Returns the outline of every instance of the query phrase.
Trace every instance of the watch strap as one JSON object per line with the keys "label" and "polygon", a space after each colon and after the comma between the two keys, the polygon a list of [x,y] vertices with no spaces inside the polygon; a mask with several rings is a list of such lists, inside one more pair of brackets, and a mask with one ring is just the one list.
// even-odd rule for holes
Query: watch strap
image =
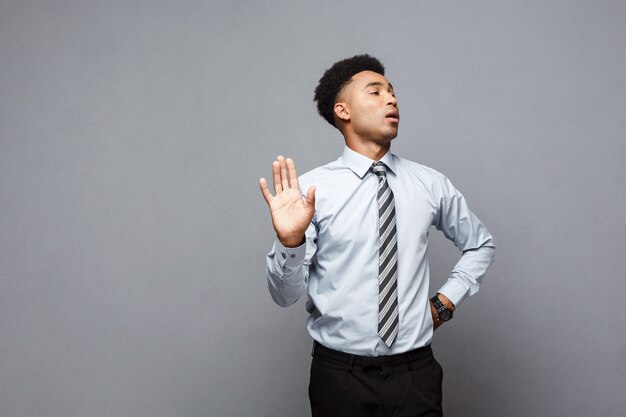
{"label": "watch strap", "polygon": [[453,316],[453,310],[449,309],[442,303],[437,294],[435,294],[431,299],[435,308],[439,320],[445,322],[450,320]]}

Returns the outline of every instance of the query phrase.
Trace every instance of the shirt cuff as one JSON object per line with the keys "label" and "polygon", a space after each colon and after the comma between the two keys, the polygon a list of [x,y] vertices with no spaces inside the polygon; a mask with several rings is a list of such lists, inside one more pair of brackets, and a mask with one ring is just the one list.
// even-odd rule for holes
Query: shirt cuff
{"label": "shirt cuff", "polygon": [[300,267],[304,260],[306,253],[306,242],[297,247],[292,248],[286,247],[277,239],[275,239],[273,250],[277,258],[280,265],[284,270],[289,269],[295,267]]}
{"label": "shirt cuff", "polygon": [[468,291],[466,287],[457,281],[453,280],[448,280],[437,292],[442,294],[445,296],[454,304],[455,308],[458,308],[460,304],[464,301],[467,296]]}

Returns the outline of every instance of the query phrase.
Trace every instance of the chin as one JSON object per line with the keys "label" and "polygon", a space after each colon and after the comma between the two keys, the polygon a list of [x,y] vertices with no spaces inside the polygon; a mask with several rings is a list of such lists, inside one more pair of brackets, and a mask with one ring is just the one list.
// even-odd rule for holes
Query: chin
{"label": "chin", "polygon": [[383,135],[386,140],[390,141],[396,138],[398,134],[398,130],[396,128],[394,131],[390,131],[384,132],[384,135]]}

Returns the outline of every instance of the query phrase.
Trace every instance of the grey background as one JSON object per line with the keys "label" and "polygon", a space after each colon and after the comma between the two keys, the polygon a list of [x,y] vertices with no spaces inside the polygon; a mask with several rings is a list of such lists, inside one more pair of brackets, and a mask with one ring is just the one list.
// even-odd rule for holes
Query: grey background
{"label": "grey background", "polygon": [[[278,153],[294,157],[301,172],[335,159],[341,152],[341,136],[316,115],[311,93],[322,72],[335,60],[365,51],[381,58],[398,95],[403,117],[394,152],[448,174],[493,234],[499,250],[480,293],[461,306],[454,321],[436,333],[433,347],[445,370],[444,399],[447,416],[621,416],[626,408],[625,244],[626,8],[624,1],[405,1],[401,2],[189,1],[1,1],[0,6],[0,417],[122,416],[126,417],[205,416],[309,416],[307,390],[310,345],[303,302],[284,310],[273,304],[264,284],[264,257],[274,239],[268,212],[256,185],[259,177],[269,175],[270,162]],[[460,254],[440,234],[432,234],[432,286],[441,285]]]}

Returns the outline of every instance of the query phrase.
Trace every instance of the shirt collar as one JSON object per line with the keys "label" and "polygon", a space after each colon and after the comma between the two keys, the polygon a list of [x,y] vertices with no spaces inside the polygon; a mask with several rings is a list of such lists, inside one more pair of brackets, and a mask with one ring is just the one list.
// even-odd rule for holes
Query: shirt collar
{"label": "shirt collar", "polygon": [[[349,168],[362,179],[370,169],[372,164],[377,161],[375,161],[351,149],[347,146],[344,146],[344,150],[342,155],[342,159],[345,165]],[[395,156],[389,151],[379,160],[382,162],[389,168],[389,170],[395,174],[396,169]]]}

